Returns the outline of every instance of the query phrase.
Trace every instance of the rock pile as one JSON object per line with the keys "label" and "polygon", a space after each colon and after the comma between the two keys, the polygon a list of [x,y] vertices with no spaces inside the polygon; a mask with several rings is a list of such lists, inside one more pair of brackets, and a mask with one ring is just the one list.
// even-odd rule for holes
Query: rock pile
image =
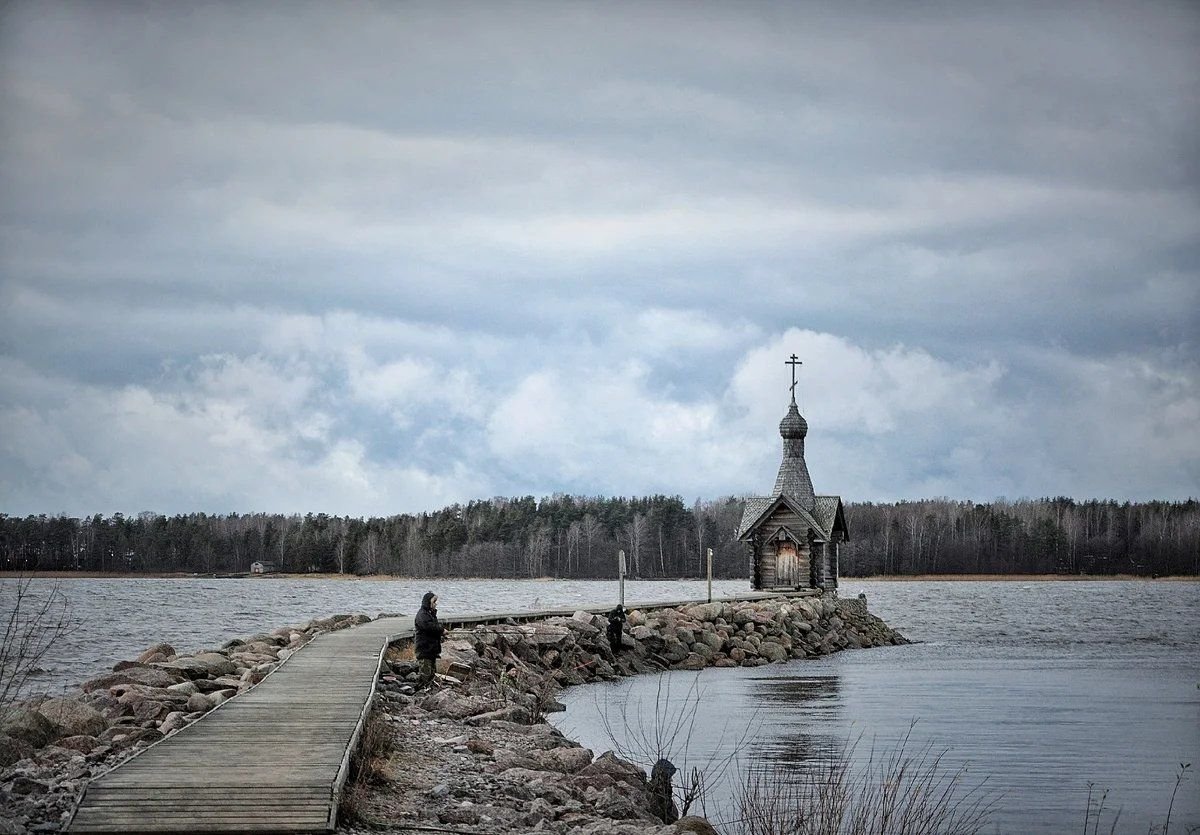
{"label": "rock pile", "polygon": [[458,632],[447,646],[438,668],[443,672],[473,667],[482,658],[542,672],[563,686],[664,669],[698,670],[707,667],[759,666],[768,663],[819,656],[842,650],[908,643],[905,638],[867,610],[861,600],[840,600],[830,595],[823,597],[778,598],[756,601],[702,603],[675,608],[629,611],[622,653],[613,654],[606,639],[604,618],[583,611],[534,623],[485,626]]}
{"label": "rock pile", "polygon": [[[381,676],[380,716],[396,739],[395,751],[358,805],[364,818],[380,811],[395,818],[481,828],[494,833],[551,832],[579,835],[642,835],[712,831],[705,821],[691,817],[682,830],[655,819],[645,770],[607,753],[597,758],[544,723],[545,713],[562,708],[554,697],[561,687],[659,670],[757,665],[826,654],[843,649],[905,643],[905,639],[867,611],[864,602],[828,596],[701,604],[630,612],[622,650],[614,655],[605,632],[605,618],[585,612],[528,623],[511,622],[452,631],[444,643],[436,692],[415,694],[416,664],[393,651]],[[0,715],[0,834],[57,832],[87,782],[152,743],[194,721],[229,698],[255,685],[317,634],[370,621],[365,615],[343,615],[228,642],[218,649],[184,655],[161,643],[64,696],[26,701]]]}
{"label": "rock pile", "polygon": [[194,721],[229,698],[253,686],[317,634],[370,621],[366,615],[339,615],[242,639],[232,639],[218,649],[182,656],[166,643],[151,646],[135,660],[118,662],[110,673],[83,683],[78,691],[61,697],[33,699],[0,712],[0,835],[10,832],[58,832],[87,781],[151,744]]}
{"label": "rock pile", "polygon": [[440,686],[433,693],[413,693],[417,665],[399,652],[390,653],[382,679],[381,717],[395,737],[390,762],[367,783],[367,798],[359,798],[350,814],[368,823],[402,820],[425,825],[468,824],[495,833],[555,832],[576,835],[663,835],[667,833],[713,831],[707,822],[692,817],[681,830],[656,818],[645,769],[607,753],[598,758],[543,722],[546,713],[562,708],[554,696],[564,686],[665,669],[698,669],[708,666],[751,666],[826,654],[842,649],[908,642],[857,601],[840,601],[830,596],[697,605],[630,612],[623,652],[612,653],[605,631],[607,620],[584,611],[531,623],[513,622],[454,630],[446,638],[438,665]]}

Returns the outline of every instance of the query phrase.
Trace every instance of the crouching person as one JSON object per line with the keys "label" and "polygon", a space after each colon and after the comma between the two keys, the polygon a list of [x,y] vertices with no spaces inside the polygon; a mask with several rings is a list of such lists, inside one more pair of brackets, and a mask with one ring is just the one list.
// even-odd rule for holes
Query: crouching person
{"label": "crouching person", "polygon": [[445,629],[439,622],[437,616],[437,595],[428,591],[422,598],[421,607],[415,617],[415,654],[419,664],[419,687],[426,687],[432,684],[436,669],[436,661],[441,653],[441,642]]}

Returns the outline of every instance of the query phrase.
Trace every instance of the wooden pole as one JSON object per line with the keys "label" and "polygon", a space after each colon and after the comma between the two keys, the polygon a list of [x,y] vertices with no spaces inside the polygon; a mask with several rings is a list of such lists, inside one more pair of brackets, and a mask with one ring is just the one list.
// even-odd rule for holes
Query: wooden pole
{"label": "wooden pole", "polygon": [[626,570],[626,560],[624,550],[619,550],[618,555],[619,598],[619,602],[622,607],[624,606],[624,581]]}
{"label": "wooden pole", "polygon": [[712,603],[712,579],[713,557],[713,548],[708,548],[706,553],[707,557],[707,575],[708,597],[708,602]]}

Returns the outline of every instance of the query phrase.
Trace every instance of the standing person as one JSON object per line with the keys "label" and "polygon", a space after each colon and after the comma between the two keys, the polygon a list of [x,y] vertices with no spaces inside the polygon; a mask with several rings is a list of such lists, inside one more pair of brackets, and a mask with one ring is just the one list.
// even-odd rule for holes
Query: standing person
{"label": "standing person", "polygon": [[437,619],[437,596],[432,592],[426,592],[422,599],[421,607],[415,617],[415,653],[419,663],[419,687],[425,687],[433,683],[436,667],[436,659],[440,656],[442,636],[445,630]]}
{"label": "standing person", "polygon": [[608,616],[607,636],[609,640],[612,651],[615,654],[620,652],[622,648],[622,644],[623,624],[628,620],[623,605],[619,605],[609,612]]}

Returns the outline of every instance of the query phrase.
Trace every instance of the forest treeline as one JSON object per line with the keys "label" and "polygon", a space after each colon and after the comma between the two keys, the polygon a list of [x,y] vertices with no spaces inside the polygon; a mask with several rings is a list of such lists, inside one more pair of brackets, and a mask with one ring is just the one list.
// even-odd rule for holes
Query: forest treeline
{"label": "forest treeline", "polygon": [[[714,548],[714,575],[727,578],[748,576],[747,547],[734,540],[744,501],[732,497],[686,505],[679,496],[612,498],[557,495],[539,500],[531,496],[474,501],[433,512],[363,519],[319,514],[139,515],[131,517],[0,516],[0,557],[3,569],[151,573],[241,573],[255,561],[274,562],[280,571],[433,576],[600,578],[614,576],[618,548],[627,552],[630,575],[645,578],[702,577],[705,548]],[[1200,574],[1200,505],[1197,501],[1126,503],[1102,500],[1078,501],[1062,498],[981,503],[938,499],[911,502],[847,504],[846,515],[851,539],[841,547],[840,566],[844,576],[987,573]]]}

